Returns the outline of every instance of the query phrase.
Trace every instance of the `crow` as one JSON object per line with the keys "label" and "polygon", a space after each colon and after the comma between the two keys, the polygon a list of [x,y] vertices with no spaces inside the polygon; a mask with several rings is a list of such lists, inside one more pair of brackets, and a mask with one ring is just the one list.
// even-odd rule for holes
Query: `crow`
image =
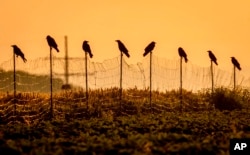
{"label": "crow", "polygon": [[144,57],[150,52],[154,49],[155,45],[155,42],[153,40],[145,49],[145,51],[143,55]]}
{"label": "crow", "polygon": [[119,40],[116,40],[118,44],[119,50],[124,53],[127,57],[131,57],[130,56],[127,49],[123,43]]}
{"label": "crow", "polygon": [[184,50],[180,47],[178,49],[179,55],[180,57],[184,57],[186,64],[187,62],[188,61],[187,56]]}
{"label": "crow", "polygon": [[51,47],[49,48],[54,48],[58,53],[59,51],[59,50],[55,41],[49,34],[46,38],[49,46]]}
{"label": "crow", "polygon": [[234,58],[236,57],[231,57],[231,60],[234,66],[239,70],[241,70],[241,68],[239,62]]}
{"label": "crow", "polygon": [[23,60],[25,64],[26,60],[27,62],[27,60],[24,55],[24,54],[20,49],[18,46],[14,45],[12,45],[14,52],[18,58],[19,55]]}
{"label": "crow", "polygon": [[88,43],[88,41],[84,41],[82,45],[82,49],[86,52],[89,53],[91,59],[93,56],[93,55],[91,51],[90,47]]}
{"label": "crow", "polygon": [[213,51],[208,50],[210,51],[206,51],[209,53],[209,56],[211,60],[212,61],[217,65],[218,65],[217,60],[217,59],[213,53],[211,52]]}

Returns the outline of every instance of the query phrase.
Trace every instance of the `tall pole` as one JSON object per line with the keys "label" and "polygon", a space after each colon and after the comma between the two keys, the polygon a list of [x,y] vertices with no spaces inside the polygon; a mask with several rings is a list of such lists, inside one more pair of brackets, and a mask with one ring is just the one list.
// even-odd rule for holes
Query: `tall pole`
{"label": "tall pole", "polygon": [[152,52],[150,52],[150,108],[152,112]]}
{"label": "tall pole", "polygon": [[122,107],[121,108],[122,104],[122,66],[123,58],[122,60],[123,55],[121,51],[120,60],[120,100],[119,98],[120,102],[120,111]]}
{"label": "tall pole", "polygon": [[183,103],[182,98],[182,57],[180,57],[180,111],[182,111],[182,101]]}
{"label": "tall pole", "polygon": [[53,95],[52,94],[53,90],[52,83],[52,77],[53,79],[52,75],[53,77],[52,72],[52,49],[50,46],[50,98],[51,106],[50,106],[51,120],[53,117]]}
{"label": "tall pole", "polygon": [[13,61],[14,69],[13,73],[14,81],[14,116],[16,116],[16,67],[15,58],[15,54],[13,50]]}
{"label": "tall pole", "polygon": [[236,87],[236,71],[235,71],[236,69],[235,65],[233,69],[234,71],[233,70],[234,78],[234,91]]}
{"label": "tall pole", "polygon": [[214,83],[213,70],[213,63],[211,59],[211,72],[212,86],[212,95],[214,91]]}
{"label": "tall pole", "polygon": [[86,104],[88,110],[88,79],[87,66],[87,52],[85,52],[85,75],[86,79],[85,77],[86,81]]}
{"label": "tall pole", "polygon": [[66,35],[65,38],[65,74],[66,86],[67,88],[68,82],[68,40]]}

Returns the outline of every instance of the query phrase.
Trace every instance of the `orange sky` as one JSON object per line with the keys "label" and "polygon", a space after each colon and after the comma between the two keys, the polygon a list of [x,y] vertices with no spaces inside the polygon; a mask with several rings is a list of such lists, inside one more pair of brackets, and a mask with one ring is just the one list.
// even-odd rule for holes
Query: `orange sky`
{"label": "orange sky", "polygon": [[186,52],[191,63],[203,66],[209,66],[209,60],[207,50],[212,50],[218,59],[219,67],[223,69],[231,69],[231,62],[229,57],[234,56],[239,60],[243,69],[250,66],[250,1],[248,0],[211,0],[207,1],[195,0],[129,0],[125,1],[117,0],[108,0],[104,1],[96,0],[40,0],[9,0],[1,2],[0,11],[1,22],[0,27],[0,63],[12,58],[12,49],[10,45],[15,44],[19,46],[25,54],[28,60],[33,58],[48,56],[49,50],[45,37],[49,34],[54,37],[61,51],[58,55],[64,57],[64,35],[67,35],[69,40],[69,56],[85,57],[81,48],[83,40],[88,40],[93,52],[94,56],[92,61],[102,61],[119,55],[118,45],[114,40],[119,39],[128,47],[131,57],[128,61],[130,63],[135,63],[143,59],[142,55],[144,51],[145,46],[152,41],[157,42],[153,54],[170,59],[178,59],[178,55],[177,50],[179,46],[183,47]]}

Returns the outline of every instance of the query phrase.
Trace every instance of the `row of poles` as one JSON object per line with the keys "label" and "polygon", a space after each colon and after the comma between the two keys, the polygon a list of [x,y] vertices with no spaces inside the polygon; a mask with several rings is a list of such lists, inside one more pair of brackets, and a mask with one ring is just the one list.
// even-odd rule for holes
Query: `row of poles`
{"label": "row of poles", "polygon": [[[53,80],[52,61],[52,51],[53,47],[58,53],[59,51],[58,47],[55,41],[52,37],[48,35],[46,38],[50,49],[50,105],[51,103],[50,108],[51,120],[53,117],[53,87],[52,82],[53,84],[52,78]],[[123,54],[124,54],[129,58],[130,56],[128,50],[125,46],[120,40],[116,40],[117,44],[118,42],[118,47],[120,51],[120,94],[119,98],[120,102],[120,111],[122,107],[122,84],[123,70],[122,72],[123,66],[122,67],[123,61]],[[85,69],[86,91],[86,106],[88,111],[88,102],[89,98],[88,89],[88,72],[87,55],[89,54],[90,58],[94,57],[93,56],[91,49],[88,43],[89,42],[85,40],[84,42],[83,40],[82,48],[85,52]],[[150,108],[152,111],[152,52],[154,48],[156,43],[153,41],[143,50],[145,51],[143,54],[144,57],[150,54],[150,75],[149,98]],[[12,45],[13,49],[14,72],[14,115],[16,115],[16,61],[15,56],[20,56],[23,60],[25,62],[27,61],[22,51],[16,45]],[[183,99],[182,88],[182,64],[183,58],[187,64],[188,61],[187,56],[187,55],[183,48],[179,47],[178,51],[180,58],[180,110],[182,110]],[[214,62],[217,66],[218,65],[217,60],[213,53],[210,51],[208,51],[210,59],[211,59],[211,66],[212,94],[214,91],[213,64]],[[234,66],[234,90],[236,86],[236,74],[235,70],[236,68],[240,70],[241,70],[240,64],[238,62],[234,57],[230,57],[232,58],[232,62]],[[65,36],[65,40],[66,56],[67,58],[67,36]],[[66,72],[68,72],[68,63],[66,59]],[[66,83],[67,81],[67,76],[66,78]]]}

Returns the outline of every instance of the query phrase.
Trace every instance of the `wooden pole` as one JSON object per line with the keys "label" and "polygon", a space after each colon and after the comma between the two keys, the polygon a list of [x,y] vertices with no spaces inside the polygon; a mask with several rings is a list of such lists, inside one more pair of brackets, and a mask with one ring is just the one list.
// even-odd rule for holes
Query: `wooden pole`
{"label": "wooden pole", "polygon": [[123,55],[121,51],[120,60],[120,100],[119,98],[120,102],[120,112],[122,109],[122,66],[123,58],[122,60]]}
{"label": "wooden pole", "polygon": [[50,107],[51,119],[53,119],[53,96],[52,91],[53,93],[52,81],[53,77],[52,72],[52,49],[50,46],[50,98],[51,106]]}
{"label": "wooden pole", "polygon": [[86,101],[87,111],[88,109],[88,78],[87,65],[87,52],[85,52],[85,75],[86,79],[85,77],[86,81]]}
{"label": "wooden pole", "polygon": [[213,69],[213,63],[211,59],[211,72],[212,86],[212,95],[214,91],[214,82]]}
{"label": "wooden pole", "polygon": [[234,91],[236,87],[236,70],[235,72],[236,68],[235,65],[233,69],[234,79]]}
{"label": "wooden pole", "polygon": [[150,107],[152,113],[152,52],[150,52]]}
{"label": "wooden pole", "polygon": [[13,68],[14,66],[13,73],[13,77],[14,79],[13,78],[14,86],[14,118],[16,118],[16,69],[15,54],[13,50]]}
{"label": "wooden pole", "polygon": [[66,88],[67,90],[68,82],[68,73],[69,75],[68,70],[68,39],[66,35],[65,38],[65,76],[66,84]]}
{"label": "wooden pole", "polygon": [[183,103],[182,98],[182,57],[180,57],[180,111],[182,111],[182,103],[183,105],[182,101]]}

